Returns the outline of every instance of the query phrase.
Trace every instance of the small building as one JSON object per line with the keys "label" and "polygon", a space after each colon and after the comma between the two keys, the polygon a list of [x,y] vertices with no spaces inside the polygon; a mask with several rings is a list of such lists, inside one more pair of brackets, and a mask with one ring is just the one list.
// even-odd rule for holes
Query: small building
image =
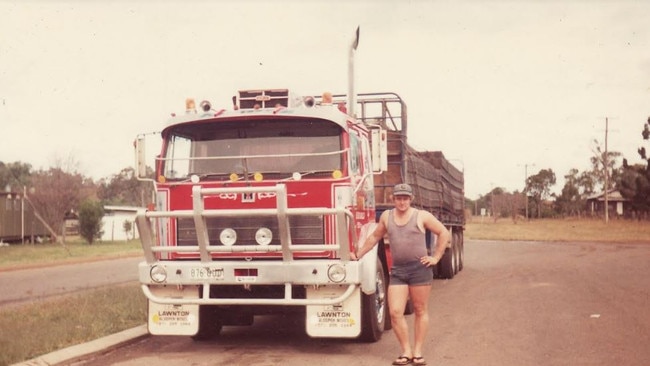
{"label": "small building", "polygon": [[[608,193],[607,198],[609,209],[609,215],[622,216],[626,215],[629,210],[629,200],[622,196],[619,190],[610,190]],[[595,194],[587,198],[587,211],[593,216],[604,216],[605,210],[605,193],[598,193],[600,194]]]}
{"label": "small building", "polygon": [[136,214],[139,207],[123,206],[104,206],[104,215],[102,219],[102,232],[101,241],[124,241],[139,238],[139,235],[135,221]]}
{"label": "small building", "polygon": [[47,237],[50,235],[45,226],[37,216],[33,208],[25,198],[24,193],[7,191],[5,192],[0,192],[0,242],[27,242],[32,243],[41,241],[43,237]]}

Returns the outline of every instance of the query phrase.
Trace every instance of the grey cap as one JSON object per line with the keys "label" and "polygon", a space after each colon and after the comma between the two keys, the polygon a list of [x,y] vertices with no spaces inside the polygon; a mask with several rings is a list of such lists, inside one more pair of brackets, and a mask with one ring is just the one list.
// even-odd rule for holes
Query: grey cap
{"label": "grey cap", "polygon": [[393,192],[393,196],[403,195],[407,195],[413,197],[413,191],[411,186],[407,184],[403,183],[394,186]]}

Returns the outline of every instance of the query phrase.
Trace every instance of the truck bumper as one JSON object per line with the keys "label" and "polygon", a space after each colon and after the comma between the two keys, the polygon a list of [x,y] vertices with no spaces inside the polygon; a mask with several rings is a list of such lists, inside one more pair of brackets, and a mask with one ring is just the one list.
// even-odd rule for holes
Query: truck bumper
{"label": "truck bumper", "polygon": [[[196,261],[160,261],[152,263],[144,262],[139,263],[139,277],[143,292],[150,301],[161,304],[236,305],[293,305],[297,306],[316,305],[332,305],[345,301],[360,286],[363,270],[363,262],[332,260],[296,260],[291,262],[277,261],[215,261],[207,263]],[[282,298],[236,297],[219,297],[220,289],[232,288],[233,286],[248,289],[257,286],[280,286],[284,289]],[[307,288],[336,287],[344,289],[336,298],[312,298],[294,295],[293,290],[294,286],[303,286]]]}

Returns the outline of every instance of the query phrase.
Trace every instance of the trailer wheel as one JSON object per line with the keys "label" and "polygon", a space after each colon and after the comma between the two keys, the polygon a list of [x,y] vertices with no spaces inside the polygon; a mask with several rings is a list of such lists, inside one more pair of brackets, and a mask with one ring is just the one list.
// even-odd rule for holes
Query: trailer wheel
{"label": "trailer wheel", "polygon": [[193,341],[200,341],[209,340],[214,338],[220,334],[222,327],[218,314],[218,308],[214,306],[200,305],[199,308],[199,329],[196,335],[192,336]]}
{"label": "trailer wheel", "polygon": [[454,273],[457,274],[460,270],[460,253],[461,249],[460,244],[460,237],[458,233],[454,231],[452,238],[452,247],[454,250]]}
{"label": "trailer wheel", "polygon": [[462,271],[465,266],[465,242],[463,238],[463,232],[461,231],[458,235],[458,271]]}
{"label": "trailer wheel", "polygon": [[385,275],[381,261],[378,260],[376,274],[376,289],[375,293],[368,295],[362,293],[362,319],[360,339],[367,342],[375,342],[380,340],[385,327],[385,323],[387,321],[387,283],[385,279]]}
{"label": "trailer wheel", "polygon": [[445,252],[443,256],[438,264],[438,274],[441,278],[446,279],[452,279],[455,274],[455,251],[453,248],[453,240],[452,242],[452,248],[446,248]]}

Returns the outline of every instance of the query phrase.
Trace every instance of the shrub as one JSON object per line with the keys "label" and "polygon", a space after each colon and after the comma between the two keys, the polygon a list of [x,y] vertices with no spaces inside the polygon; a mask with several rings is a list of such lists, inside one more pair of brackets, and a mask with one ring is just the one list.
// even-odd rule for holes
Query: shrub
{"label": "shrub", "polygon": [[81,203],[79,210],[79,224],[80,236],[86,240],[88,244],[92,244],[94,240],[100,238],[102,234],[102,218],[104,215],[104,211],[103,206],[100,202],[88,200]]}

